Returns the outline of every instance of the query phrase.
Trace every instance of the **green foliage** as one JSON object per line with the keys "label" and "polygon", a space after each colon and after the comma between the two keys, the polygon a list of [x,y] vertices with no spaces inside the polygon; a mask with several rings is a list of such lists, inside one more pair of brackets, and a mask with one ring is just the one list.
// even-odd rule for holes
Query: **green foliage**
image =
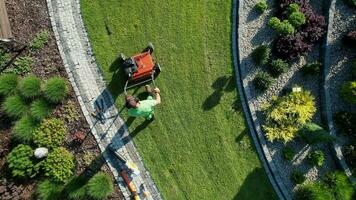
{"label": "green foliage", "polygon": [[60,77],[53,77],[49,79],[48,79],[44,87],[44,90],[45,96],[50,102],[54,103],[58,103],[62,101],[68,94],[69,90],[66,80]]}
{"label": "green foliage", "polygon": [[271,28],[276,29],[277,29],[277,28],[280,24],[281,23],[280,19],[276,17],[273,17],[269,20],[268,24]]}
{"label": "green foliage", "polygon": [[18,118],[22,116],[28,109],[28,107],[24,99],[22,99],[22,97],[18,95],[13,95],[15,96],[10,96],[6,98],[2,105],[2,109],[6,112],[7,115],[14,118]]}
{"label": "green foliage", "polygon": [[341,89],[341,95],[343,99],[349,103],[356,104],[356,81],[349,81],[344,84]]}
{"label": "green foliage", "polygon": [[69,199],[77,200],[78,199],[84,199],[86,196],[86,191],[87,187],[86,186],[87,180],[88,179],[83,176],[79,176],[72,178],[66,185],[64,190]]}
{"label": "green foliage", "polygon": [[277,59],[275,60],[274,60],[270,63],[269,68],[270,72],[274,77],[278,77],[281,74],[287,71],[288,67],[288,63],[285,61],[281,59]]}
{"label": "green foliage", "polygon": [[9,53],[5,50],[1,48],[0,49],[0,68],[1,70],[4,66],[5,68],[6,63],[7,65],[8,63],[11,59],[11,57]]}
{"label": "green foliage", "polygon": [[304,184],[299,187],[295,194],[294,199],[297,200],[334,200],[332,192],[325,186],[321,183],[306,183],[308,184]]}
{"label": "green foliage", "polygon": [[290,177],[293,183],[298,184],[303,184],[301,183],[305,182],[306,178],[304,174],[302,172],[298,171],[294,171],[291,173],[291,177]]}
{"label": "green foliage", "polygon": [[74,163],[74,158],[72,154],[69,151],[62,147],[58,147],[58,148],[53,149],[53,151],[49,153],[49,154],[44,164],[45,175],[55,182],[67,182],[72,175],[73,175]]}
{"label": "green foliage", "polygon": [[252,54],[252,57],[254,61],[257,65],[262,65],[267,64],[270,56],[271,51],[269,47],[266,45],[261,45],[255,49]]}
{"label": "green foliage", "polygon": [[297,134],[299,128],[305,124],[310,121],[316,110],[314,103],[314,98],[309,91],[302,91],[300,92],[292,92],[285,96],[278,98],[273,98],[269,106],[265,109],[266,117],[266,123],[263,127],[266,132],[267,138],[270,142],[276,139],[285,142],[291,141]]}
{"label": "green foliage", "polygon": [[301,68],[302,73],[306,75],[311,74],[309,75],[314,75],[319,73],[322,66],[323,65],[319,62],[312,62],[314,63],[310,63],[305,65]]}
{"label": "green foliage", "polygon": [[336,138],[329,134],[329,132],[328,132],[318,125],[314,123],[307,123],[299,130],[299,134],[303,140],[304,141],[308,144],[327,143],[333,142],[335,139]]}
{"label": "green foliage", "polygon": [[29,72],[31,70],[32,66],[34,63],[33,59],[31,57],[25,56],[27,57],[20,57],[16,59],[14,63],[14,67],[13,72],[19,75],[25,74]]}
{"label": "green foliage", "polygon": [[88,196],[89,196],[94,199],[96,199],[98,200],[107,198],[113,191],[113,184],[111,178],[106,174],[102,172],[100,172],[98,173],[88,181],[87,188]]}
{"label": "green foliage", "polygon": [[38,126],[37,122],[31,117],[29,115],[25,115],[18,121],[16,123],[14,127],[13,132],[14,138],[22,143],[25,143],[30,144],[33,140],[33,136]]}
{"label": "green foliage", "polygon": [[47,42],[48,42],[49,36],[49,32],[47,30],[43,30],[43,31],[38,32],[35,36],[31,42],[30,47],[33,50],[37,50],[42,49]]}
{"label": "green foliage", "polygon": [[356,149],[354,144],[350,144],[352,145],[346,145],[348,146],[344,147],[343,151],[343,155],[344,155],[348,165],[354,170],[356,169]]}
{"label": "green foliage", "polygon": [[56,119],[46,119],[41,122],[40,126],[37,130],[34,135],[34,141],[37,146],[41,147],[54,148],[59,146],[63,143],[65,136],[65,132],[66,132],[65,128],[64,123],[62,120]]}
{"label": "green foliage", "polygon": [[324,163],[325,158],[324,157],[324,153],[321,151],[315,151],[311,152],[308,156],[308,161],[311,165],[321,167]]}
{"label": "green foliage", "polygon": [[290,147],[284,147],[282,153],[284,159],[288,161],[291,161],[293,158],[295,154],[295,151]]}
{"label": "green foliage", "polygon": [[35,175],[34,164],[32,160],[33,154],[34,153],[30,146],[22,144],[20,144],[11,151],[7,157],[7,161],[11,170],[13,176],[15,177],[22,178],[31,177]]}
{"label": "green foliage", "polygon": [[297,12],[292,12],[288,17],[288,22],[296,28],[297,28],[305,24],[306,22],[306,18],[304,14],[302,12],[296,11]]}
{"label": "green foliage", "polygon": [[300,10],[300,6],[296,3],[291,3],[290,5],[289,3],[288,10],[289,14],[293,13],[294,12],[299,12]]}
{"label": "green foliage", "polygon": [[37,188],[37,192],[39,200],[60,200],[62,195],[63,187],[62,185],[52,182],[48,180],[46,180],[39,183]]}
{"label": "green foliage", "polygon": [[261,1],[257,3],[255,7],[258,11],[262,13],[267,10],[268,6],[267,1],[265,0],[261,0]]}
{"label": "green foliage", "polygon": [[33,98],[40,95],[41,91],[41,80],[37,77],[33,75],[28,75],[21,80],[19,84],[19,90],[24,97],[29,98]]}
{"label": "green foliage", "polygon": [[272,17],[269,21],[268,25],[280,34],[285,35],[289,35],[294,34],[295,30],[294,26],[287,20],[284,20],[282,21],[276,17]]}
{"label": "green foliage", "polygon": [[323,181],[326,186],[333,194],[335,200],[352,200],[355,192],[352,185],[346,175],[342,172],[336,171],[337,172],[330,173],[326,175]]}
{"label": "green foliage", "polygon": [[338,128],[344,133],[347,134],[352,137],[356,137],[356,113],[346,112],[339,112],[334,114],[334,119]]}
{"label": "green foliage", "polygon": [[265,90],[269,88],[273,82],[274,80],[272,76],[266,72],[259,72],[256,76],[253,81],[254,86],[258,89],[261,90]]}
{"label": "green foliage", "polygon": [[64,115],[63,117],[66,122],[70,122],[77,121],[79,119],[79,115],[78,110],[76,107],[75,103],[72,101],[68,101],[67,104],[64,105]]}
{"label": "green foliage", "polygon": [[9,73],[5,73],[7,74],[2,74],[0,77],[0,95],[8,95],[12,93],[16,89],[18,82],[18,78],[15,74]]}
{"label": "green foliage", "polygon": [[53,109],[51,105],[44,99],[38,99],[33,102],[32,102],[30,110],[31,111],[31,115],[37,120],[40,121],[43,119],[48,117],[52,113],[52,109]]}
{"label": "green foliage", "polygon": [[354,77],[356,77],[356,60],[355,58],[352,62],[352,72]]}

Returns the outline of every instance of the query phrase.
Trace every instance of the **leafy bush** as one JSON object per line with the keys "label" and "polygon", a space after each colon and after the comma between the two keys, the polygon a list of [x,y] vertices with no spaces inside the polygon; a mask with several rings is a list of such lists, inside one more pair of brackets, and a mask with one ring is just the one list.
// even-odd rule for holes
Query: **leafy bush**
{"label": "leafy bush", "polygon": [[9,73],[7,73],[0,76],[0,95],[8,95],[12,93],[16,89],[18,82],[18,78],[15,74]]}
{"label": "leafy bush", "polygon": [[55,182],[64,182],[68,181],[71,176],[73,175],[74,163],[74,158],[72,154],[69,151],[62,147],[58,147],[58,148],[53,149],[53,151],[49,153],[47,158],[44,164],[45,175]]}
{"label": "leafy bush", "polygon": [[306,75],[308,74],[312,75],[317,74],[320,72],[320,69],[322,65],[320,62],[313,62],[308,64],[307,64],[302,67],[301,69],[302,73]]}
{"label": "leafy bush", "polygon": [[352,7],[356,8],[356,0],[344,0],[346,4],[347,4]]}
{"label": "leafy bush", "polygon": [[308,183],[300,186],[295,193],[294,199],[297,200],[334,200],[332,192],[325,186],[321,183]]}
{"label": "leafy bush", "polygon": [[98,173],[88,181],[87,186],[88,195],[92,198],[94,199],[98,199],[98,200],[107,198],[113,191],[113,184],[110,177],[106,174],[102,172],[100,172]]}
{"label": "leafy bush", "polygon": [[314,98],[309,91],[302,91],[300,92],[292,92],[285,96],[278,98],[272,99],[270,104],[265,110],[266,118],[266,122],[263,127],[266,132],[267,138],[269,141],[278,140],[282,140],[283,142],[287,142],[291,140],[296,136],[299,129],[301,127],[305,124],[310,121],[316,110],[314,103]]}
{"label": "leafy bush", "polygon": [[50,102],[54,103],[58,103],[62,101],[68,94],[69,91],[67,83],[65,79],[58,77],[55,77],[48,79],[44,87],[44,90],[45,96]]}
{"label": "leafy bush", "polygon": [[304,14],[298,11],[294,11],[296,12],[293,12],[289,15],[288,20],[289,23],[296,28],[297,28],[305,24],[306,23],[306,19]]}
{"label": "leafy bush", "polygon": [[303,184],[301,183],[305,182],[306,178],[304,174],[302,172],[298,171],[294,171],[291,173],[291,177],[290,177],[293,183],[298,184]]}
{"label": "leafy bush", "polygon": [[37,77],[33,75],[28,75],[21,80],[19,86],[19,90],[24,97],[29,98],[33,98],[40,95],[41,91],[41,80]]}
{"label": "leafy bush", "polygon": [[5,111],[7,115],[14,118],[18,118],[22,116],[28,109],[28,107],[24,99],[22,99],[22,97],[18,95],[13,95],[15,96],[10,96],[6,98],[2,105],[3,110]]}
{"label": "leafy bush", "polygon": [[267,10],[268,6],[267,1],[266,0],[262,0],[255,5],[257,6],[255,6],[258,11],[262,13],[266,10]]}
{"label": "leafy bush", "polygon": [[52,111],[52,107],[46,100],[42,99],[37,99],[39,100],[35,100],[31,105],[31,109],[30,107],[31,114],[36,120],[40,121],[45,118],[49,116],[51,116],[50,115]]}
{"label": "leafy bush", "polygon": [[19,75],[28,73],[31,69],[34,62],[32,58],[30,57],[20,57],[16,59],[14,63],[15,69],[14,67],[13,72]]}
{"label": "leafy bush", "polygon": [[339,112],[334,114],[334,119],[338,128],[342,130],[342,132],[343,132],[353,137],[356,137],[356,113],[344,112]]}
{"label": "leafy bush", "polygon": [[290,147],[284,147],[282,152],[283,156],[284,159],[288,161],[291,161],[293,158],[295,154],[295,151]]}
{"label": "leafy bush", "polygon": [[287,20],[284,20],[282,21],[276,17],[272,17],[269,21],[268,25],[280,34],[285,35],[290,35],[294,34],[295,30],[295,29],[291,23]]}
{"label": "leafy bush", "polygon": [[256,64],[258,65],[262,65],[267,64],[269,59],[271,50],[270,49],[267,45],[261,45],[255,49],[252,54],[252,57]]}
{"label": "leafy bush", "polygon": [[344,155],[347,162],[349,166],[353,169],[355,169],[356,167],[356,149],[354,144],[350,144],[352,145],[349,145],[345,147],[344,147],[343,151],[343,155]]}
{"label": "leafy bush", "polygon": [[33,140],[33,136],[38,126],[37,122],[32,118],[28,115],[25,115],[18,121],[16,123],[13,130],[14,138],[22,143],[25,143],[30,144]]}
{"label": "leafy bush", "polygon": [[349,81],[344,84],[341,89],[341,95],[344,100],[349,103],[356,104],[356,81]]}
{"label": "leafy bush", "polygon": [[296,3],[292,3],[288,5],[288,13],[289,15],[294,12],[299,12],[300,10],[300,6]]}
{"label": "leafy bush", "polygon": [[270,63],[269,68],[270,72],[273,76],[277,77],[281,74],[287,71],[288,67],[288,63],[285,61],[281,59],[277,59],[275,60],[274,60]]}
{"label": "leafy bush", "polygon": [[311,165],[321,167],[324,163],[325,158],[324,157],[324,153],[321,151],[313,151],[315,152],[311,152],[308,156],[308,161]]}
{"label": "leafy bush", "polygon": [[349,180],[346,175],[342,172],[336,171],[337,172],[329,173],[327,174],[324,179],[323,182],[332,192],[335,200],[349,200],[353,199],[354,195],[354,191],[353,187],[349,181]]}
{"label": "leafy bush", "polygon": [[47,30],[43,30],[43,31],[37,33],[31,42],[30,47],[33,50],[37,50],[42,49],[47,42],[48,42],[49,36],[49,32]]}
{"label": "leafy bush", "polygon": [[19,178],[32,177],[35,175],[34,164],[31,159],[32,159],[34,153],[30,146],[22,144],[20,144],[11,151],[7,157],[7,162],[9,163],[9,167],[11,170],[13,176]]}
{"label": "leafy bush", "polygon": [[62,195],[63,186],[59,184],[52,182],[48,180],[46,180],[39,183],[37,189],[37,193],[40,200],[60,200]]}
{"label": "leafy bush", "polygon": [[64,190],[69,199],[77,200],[75,199],[84,199],[86,196],[86,189],[87,178],[86,178],[83,176],[79,176],[72,178],[66,185]]}
{"label": "leafy bush", "polygon": [[46,119],[41,122],[40,126],[34,135],[34,141],[37,146],[41,147],[54,148],[59,146],[63,143],[65,136],[65,131],[64,122],[58,119]]}
{"label": "leafy bush", "polygon": [[304,141],[308,144],[326,143],[333,142],[335,139],[336,138],[329,134],[329,132],[328,132],[318,125],[314,123],[307,123],[300,129],[298,134],[300,135],[303,140]]}
{"label": "leafy bush", "polygon": [[4,49],[0,48],[0,68],[1,70],[4,66],[5,68],[6,63],[7,65],[8,63],[11,59],[11,58],[10,54],[6,51]]}
{"label": "leafy bush", "polygon": [[267,73],[265,72],[259,72],[256,76],[253,81],[253,83],[256,88],[260,90],[265,90],[269,88],[273,82],[273,77]]}
{"label": "leafy bush", "polygon": [[278,37],[275,43],[274,44],[274,50],[277,54],[277,56],[285,60],[291,60],[299,57],[312,50],[312,44],[309,43],[305,41],[305,38],[300,34],[298,33],[292,36],[286,36]]}
{"label": "leafy bush", "polygon": [[277,29],[277,28],[280,24],[281,23],[280,19],[276,17],[273,17],[269,20],[268,24],[271,28],[276,29]]}

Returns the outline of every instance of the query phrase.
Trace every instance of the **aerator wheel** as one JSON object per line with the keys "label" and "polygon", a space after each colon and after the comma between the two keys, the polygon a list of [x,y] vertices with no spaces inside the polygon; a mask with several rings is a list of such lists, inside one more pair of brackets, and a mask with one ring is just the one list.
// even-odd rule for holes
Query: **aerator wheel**
{"label": "aerator wheel", "polygon": [[150,52],[150,54],[152,54],[154,50],[154,47],[152,43],[151,42],[147,44],[149,45],[142,51],[142,53],[146,52]]}
{"label": "aerator wheel", "polygon": [[119,57],[121,60],[122,61],[124,61],[126,58],[124,54],[122,52],[121,54],[120,52]]}

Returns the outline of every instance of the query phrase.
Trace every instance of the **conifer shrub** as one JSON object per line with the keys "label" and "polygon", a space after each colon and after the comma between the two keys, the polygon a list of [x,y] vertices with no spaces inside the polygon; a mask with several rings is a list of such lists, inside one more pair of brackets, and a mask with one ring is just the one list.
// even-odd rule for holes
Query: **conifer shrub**
{"label": "conifer shrub", "polygon": [[261,0],[256,4],[255,8],[261,13],[265,12],[267,10],[268,6],[267,1],[265,0]]}
{"label": "conifer shrub", "polygon": [[347,176],[342,172],[340,171],[336,171],[331,173],[326,174],[326,175],[323,180],[324,185],[332,192],[335,200],[349,200],[354,199],[355,191]]}
{"label": "conifer shrub", "polygon": [[66,130],[63,121],[59,119],[53,119],[55,118],[51,119],[45,119],[41,122],[40,126],[36,131],[34,135],[34,143],[39,147],[55,148],[61,145],[63,142],[65,138],[65,134]]}
{"label": "conifer shrub", "polygon": [[298,28],[306,23],[306,19],[305,15],[301,12],[298,4],[290,4],[288,9],[290,13],[288,17],[288,21],[296,28]]}
{"label": "conifer shrub", "polygon": [[311,165],[321,167],[324,163],[325,158],[324,157],[324,153],[321,151],[315,151],[311,152],[308,156],[308,161]]}
{"label": "conifer shrub", "polygon": [[291,177],[290,177],[293,183],[298,184],[303,184],[301,183],[305,182],[306,178],[304,174],[302,172],[298,171],[294,171],[291,173]]}
{"label": "conifer shrub", "polygon": [[347,102],[352,104],[356,104],[356,81],[347,81],[342,87],[340,92],[343,99]]}
{"label": "conifer shrub", "polygon": [[33,177],[35,173],[35,166],[32,160],[33,156],[33,152],[34,153],[30,146],[22,144],[20,144],[14,148],[8,155],[7,157],[7,161],[9,165],[9,169],[10,169],[13,176],[19,178],[26,178]]}
{"label": "conifer shrub", "polygon": [[38,100],[33,101],[31,105],[30,112],[31,110],[31,116],[37,120],[40,121],[48,117],[49,117],[52,112],[53,108],[45,99],[36,99]]}
{"label": "conifer shrub", "polygon": [[28,75],[21,80],[19,84],[19,90],[21,94],[22,95],[27,98],[33,98],[39,96],[41,92],[41,80],[37,77],[33,75]]}
{"label": "conifer shrub", "polygon": [[295,155],[295,151],[290,147],[284,147],[282,153],[284,159],[288,161],[291,161]]}
{"label": "conifer shrub", "polygon": [[295,33],[295,29],[293,25],[287,20],[281,20],[276,17],[272,17],[269,21],[269,26],[275,30],[278,33],[282,35],[291,35]]}
{"label": "conifer shrub", "polygon": [[24,115],[21,119],[16,122],[15,125],[13,129],[13,135],[16,140],[21,142],[22,143],[30,144],[33,140],[33,136],[35,132],[38,127],[38,123],[30,116],[28,115]]}
{"label": "conifer shrub", "polygon": [[285,61],[281,59],[275,59],[274,61],[273,59],[269,65],[269,70],[271,74],[275,77],[277,77],[283,73],[287,71],[288,67],[288,63]]}
{"label": "conifer shrub", "polygon": [[74,157],[69,151],[62,147],[59,147],[52,150],[48,155],[44,164],[45,175],[55,182],[62,183],[64,183],[68,181],[73,174],[74,164]]}
{"label": "conifer shrub", "polygon": [[1,95],[5,96],[10,94],[14,92],[16,89],[18,82],[18,78],[16,74],[10,73],[7,73],[0,75],[0,95]]}
{"label": "conifer shrub", "polygon": [[79,199],[83,199],[86,197],[87,189],[86,185],[87,181],[88,181],[86,177],[82,176],[75,176],[77,177],[73,177],[66,185],[64,190],[66,195],[70,199],[75,200]]}
{"label": "conifer shrub", "polygon": [[305,75],[314,75],[319,73],[322,66],[323,65],[319,62],[311,62],[313,63],[309,63],[305,65],[301,68],[302,73]]}
{"label": "conifer shrub", "polygon": [[334,119],[338,128],[344,133],[347,134],[352,137],[356,137],[356,113],[347,112],[343,111],[341,111],[334,114]]}
{"label": "conifer shrub", "polygon": [[28,111],[28,106],[26,102],[21,96],[17,95],[13,95],[6,98],[2,105],[2,108],[8,116],[15,118],[19,118],[25,113]]}
{"label": "conifer shrub", "polygon": [[271,51],[269,47],[266,45],[261,45],[255,49],[252,54],[252,57],[254,61],[257,65],[262,65],[267,64],[270,56]]}
{"label": "conifer shrub", "polygon": [[44,87],[44,91],[46,99],[53,103],[58,103],[60,102],[68,95],[69,91],[69,89],[66,80],[60,77],[53,77],[49,79],[48,79]]}
{"label": "conifer shrub", "polygon": [[317,124],[313,123],[306,123],[299,131],[299,133],[298,133],[302,139],[304,141],[308,144],[312,144],[311,145],[319,143],[330,143],[334,141],[335,141],[336,138],[329,133],[329,132],[325,130]]}
{"label": "conifer shrub", "polygon": [[321,183],[315,182],[317,183],[310,183],[304,184],[299,187],[295,193],[294,198],[296,200],[334,200],[333,194],[332,193],[326,186]]}
{"label": "conifer shrub", "polygon": [[253,81],[254,86],[258,89],[263,91],[269,88],[273,82],[274,81],[272,76],[266,72],[259,72],[255,77]]}
{"label": "conifer shrub", "polygon": [[87,195],[94,199],[99,200],[107,198],[113,191],[113,184],[110,177],[106,174],[102,172],[99,172],[88,181],[87,186]]}
{"label": "conifer shrub", "polygon": [[63,186],[60,184],[52,182],[49,180],[45,180],[41,182],[40,182],[37,187],[37,193],[39,200],[59,200],[63,199],[62,196]]}

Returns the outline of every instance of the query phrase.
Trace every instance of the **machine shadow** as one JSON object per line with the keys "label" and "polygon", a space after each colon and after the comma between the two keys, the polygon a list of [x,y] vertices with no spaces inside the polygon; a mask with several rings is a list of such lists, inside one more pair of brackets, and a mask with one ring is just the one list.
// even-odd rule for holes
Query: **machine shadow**
{"label": "machine shadow", "polygon": [[126,78],[124,72],[121,67],[123,63],[123,62],[118,56],[112,63],[109,68],[109,71],[112,72],[112,77],[110,82],[108,83],[108,87],[113,97],[114,101],[116,101],[117,97],[120,95],[124,92],[125,80]]}

